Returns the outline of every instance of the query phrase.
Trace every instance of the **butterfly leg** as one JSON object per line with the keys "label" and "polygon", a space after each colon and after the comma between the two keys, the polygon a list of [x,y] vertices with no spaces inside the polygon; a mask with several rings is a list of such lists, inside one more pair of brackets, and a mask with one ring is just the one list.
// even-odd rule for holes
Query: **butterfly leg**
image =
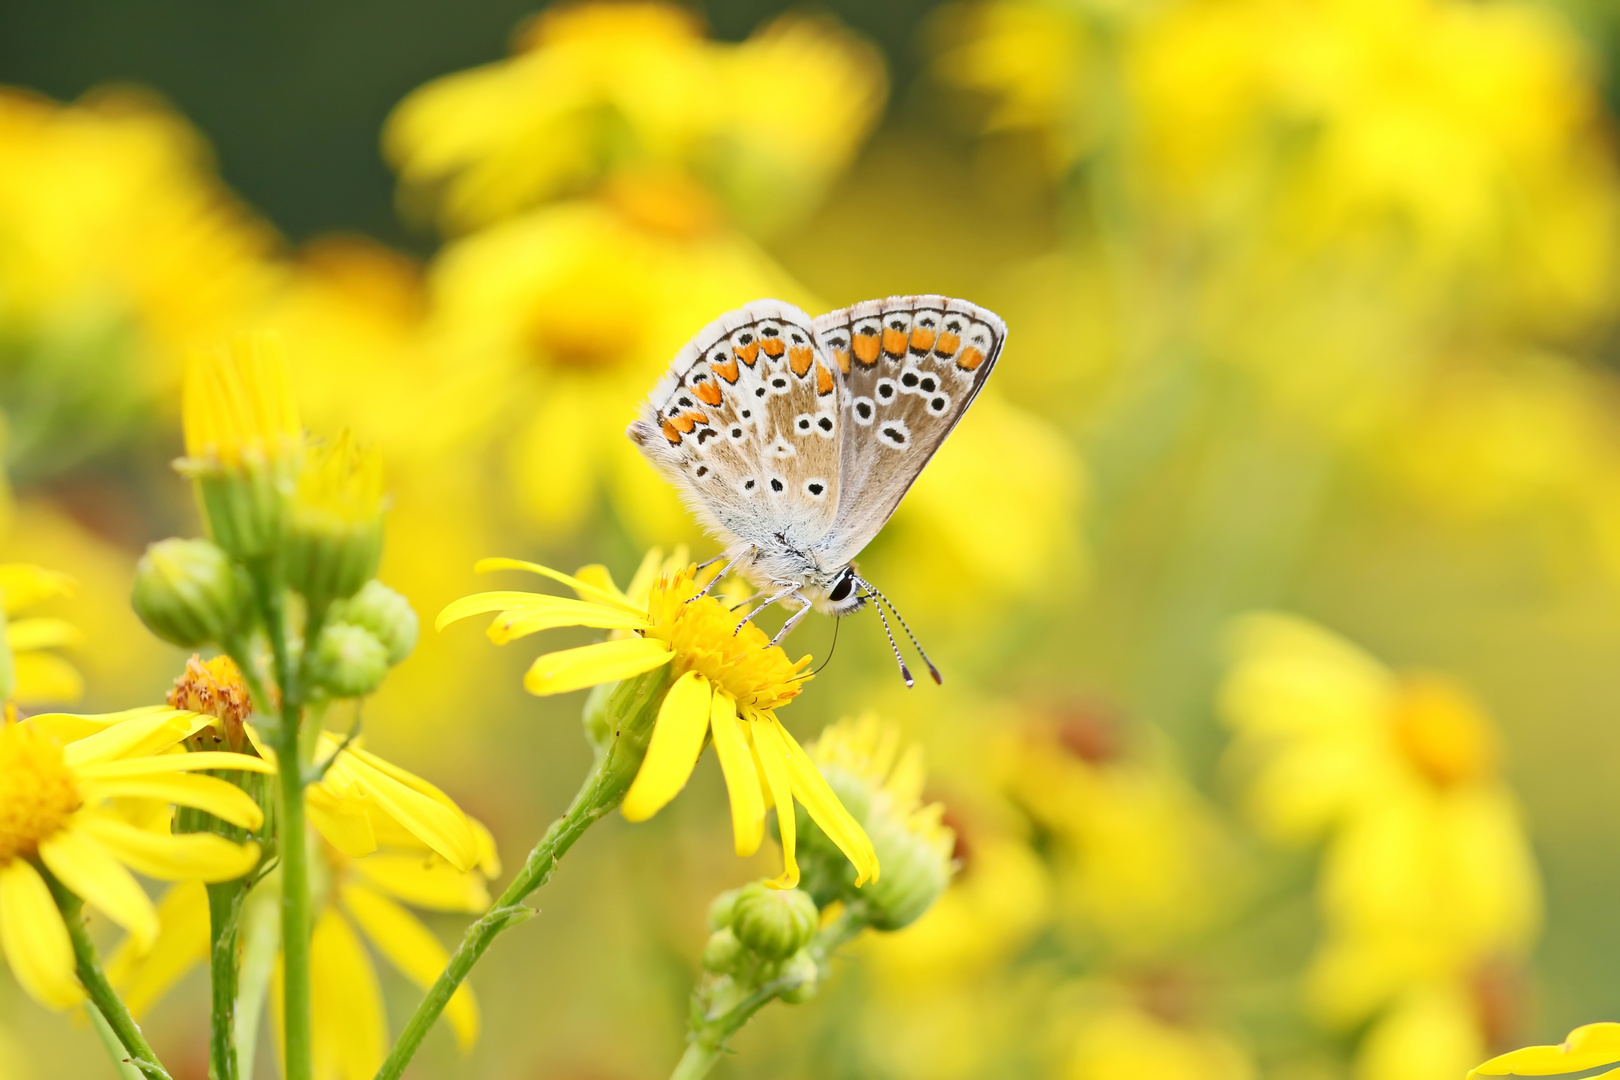
{"label": "butterfly leg", "polygon": [[[753,554],[755,548],[751,546],[731,560],[696,594],[685,602],[691,603],[707,595],[720,582],[727,576],[736,565]],[[723,558],[723,553],[697,566],[699,572]]]}
{"label": "butterfly leg", "polygon": [[769,644],[774,647],[813,609],[813,603],[801,594],[793,593],[790,598],[800,601],[802,606],[788,618]]}
{"label": "butterfly leg", "polygon": [[777,581],[773,583],[782,587],[780,591],[770,596],[751,611],[734,628],[734,636],[739,633],[742,627],[767,608],[798,592],[802,587],[802,582],[792,581]]}

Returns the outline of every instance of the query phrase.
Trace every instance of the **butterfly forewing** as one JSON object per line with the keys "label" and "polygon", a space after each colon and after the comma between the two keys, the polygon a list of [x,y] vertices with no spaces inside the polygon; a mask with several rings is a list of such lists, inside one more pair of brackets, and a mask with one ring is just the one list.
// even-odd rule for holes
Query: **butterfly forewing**
{"label": "butterfly forewing", "polygon": [[778,300],[756,301],[711,323],[684,348],[649,398],[628,434],[667,475],[709,526],[763,548],[790,544],[803,549],[818,545],[832,530],[839,505],[841,377],[815,340],[811,319],[801,310]]}
{"label": "butterfly forewing", "polygon": [[815,336],[843,380],[839,510],[826,549],[834,564],[854,557],[874,536],[976,396],[994,366],[1006,336],[1005,324],[995,314],[964,301],[938,296],[907,296],[867,302],[821,316],[814,321]]}

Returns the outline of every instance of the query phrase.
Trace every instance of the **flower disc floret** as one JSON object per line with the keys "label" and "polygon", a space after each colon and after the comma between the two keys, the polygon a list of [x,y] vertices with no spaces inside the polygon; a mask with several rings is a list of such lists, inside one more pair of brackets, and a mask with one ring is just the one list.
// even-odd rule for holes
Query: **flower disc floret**
{"label": "flower disc floret", "polygon": [[700,589],[692,566],[670,577],[662,578],[650,590],[647,613],[650,624],[644,636],[665,642],[673,653],[677,675],[693,670],[704,676],[717,690],[728,694],[741,706],[765,711],[777,708],[797,697],[808,677],[809,655],[793,663],[780,647],[770,647],[767,635],[750,621],[737,632],[738,614],[711,596],[693,600]]}
{"label": "flower disc floret", "polygon": [[19,857],[35,856],[40,842],[58,831],[82,802],[78,789],[64,759],[61,747],[38,732],[19,724],[0,726],[0,812],[0,864]]}

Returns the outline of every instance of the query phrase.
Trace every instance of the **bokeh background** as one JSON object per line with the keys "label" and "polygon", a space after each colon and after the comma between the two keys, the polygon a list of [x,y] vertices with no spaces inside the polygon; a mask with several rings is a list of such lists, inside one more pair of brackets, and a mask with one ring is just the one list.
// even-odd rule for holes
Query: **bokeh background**
{"label": "bokeh background", "polygon": [[[875,710],[922,744],[959,840],[959,881],[919,924],[858,948],[813,1003],[771,1009],[739,1037],[723,1077],[1441,1080],[1500,1050],[1620,1015],[1620,661],[1620,161],[1615,120],[1620,15],[1600,0],[1111,0],[843,3],[807,11],[745,0],[670,6],[386,3],[247,5],[11,0],[0,12],[0,556],[70,571],[80,588],[52,610],[77,624],[83,709],[157,703],[186,658],[150,637],[126,607],[133,562],[148,541],[198,530],[189,494],[168,466],[180,450],[177,383],[187,351],[256,328],[283,334],[311,429],[351,429],[384,450],[394,500],[383,576],[427,616],[481,584],[472,562],[494,553],[629,572],[651,544],[714,551],[620,434],[637,401],[686,337],[722,311],[767,294],[819,311],[888,293],[948,292],[999,311],[1012,332],[994,381],[863,560],[945,669],[945,687],[902,688],[875,619],[849,620],[830,666],[782,716],[804,741],[834,718]],[[414,1076],[615,1080],[665,1076],[679,1054],[708,898],[770,868],[731,855],[719,769],[705,759],[686,796],[644,826],[608,820],[572,853],[528,922],[473,975],[486,1029],[470,1056],[436,1032]],[[440,784],[492,828],[511,865],[566,802],[589,760],[574,701],[525,698],[518,675],[533,654],[460,627],[425,639],[364,714],[370,746]],[[0,974],[0,1076],[54,1078],[112,1075],[87,1029],[33,1006]],[[196,973],[146,1018],[154,1046],[187,1077],[205,1076],[204,982]],[[811,619],[789,645],[825,657],[833,626]],[[416,992],[384,976],[396,1025]]]}

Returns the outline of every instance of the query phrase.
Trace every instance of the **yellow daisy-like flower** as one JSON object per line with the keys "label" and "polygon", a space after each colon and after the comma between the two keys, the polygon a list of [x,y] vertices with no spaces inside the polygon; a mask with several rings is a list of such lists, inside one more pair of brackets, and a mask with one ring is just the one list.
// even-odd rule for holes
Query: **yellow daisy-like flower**
{"label": "yellow daisy-like flower", "polygon": [[730,796],[736,853],[753,855],[763,838],[767,792],[777,811],[786,868],[773,884],[787,889],[798,885],[794,802],[796,798],[857,869],[857,885],[877,877],[879,868],[872,843],[773,711],[797,695],[808,676],[809,656],[793,662],[751,622],[737,631],[738,616],[724,604],[700,593],[695,566],[657,573],[661,558],[655,549],[643,562],[628,593],[618,589],[602,566],[587,567],[574,577],[536,564],[507,559],[483,559],[477,570],[524,569],[572,587],[579,599],[516,591],[479,593],[454,602],[439,615],[438,628],[472,615],[498,612],[487,633],[497,645],[546,629],[575,625],[624,632],[606,641],[540,656],[525,675],[524,686],[535,695],[551,695],[630,678],[668,666],[671,676],[644,760],[623,802],[622,813],[632,822],[651,818],[683,788],[711,734]]}
{"label": "yellow daisy-like flower", "polygon": [[[458,870],[424,844],[408,840],[357,859],[322,841],[315,874],[320,898],[314,920],[312,947],[316,1075],[343,1080],[369,1080],[383,1062],[387,1048],[386,1014],[379,980],[366,943],[415,985],[426,991],[444,968],[449,954],[435,935],[407,907],[439,912],[479,914],[490,905],[485,878],[499,873],[499,863],[487,831],[479,824],[479,864],[474,870]],[[142,951],[133,940],[126,941],[108,962],[108,974],[133,1013],[139,1019],[191,969],[206,960],[209,950],[207,893],[199,882],[184,882],[171,889],[160,902],[161,933],[153,946]],[[479,1010],[471,987],[462,985],[444,1012],[462,1052],[470,1050],[480,1032]],[[259,893],[274,909],[275,883],[267,880]],[[269,994],[279,1025],[281,992]]]}
{"label": "yellow daisy-like flower", "polygon": [[1466,1078],[1498,1076],[1556,1076],[1592,1078],[1611,1076],[1620,1069],[1620,1023],[1604,1022],[1585,1025],[1572,1030],[1562,1044],[1525,1047],[1493,1058],[1470,1071]]}
{"label": "yellow daisy-like flower", "polygon": [[141,828],[107,805],[113,798],[195,807],[251,831],[263,825],[262,810],[243,791],[217,778],[190,774],[205,769],[267,770],[259,759],[219,752],[185,754],[165,752],[212,722],[212,717],[157,707],[106,716],[44,715],[0,726],[0,945],[21,987],[42,1004],[63,1009],[80,1000],[72,942],[40,868],[147,946],[158,936],[158,913],[130,870],[165,880],[227,881],[249,873],[260,859],[257,844],[237,844],[211,834],[173,835]]}
{"label": "yellow daisy-like flower", "polygon": [[32,564],[0,564],[0,655],[0,705],[12,701],[25,705],[76,700],[82,693],[83,681],[75,667],[48,650],[77,641],[78,630],[63,619],[37,616],[16,620],[16,615],[40,602],[72,594],[74,583],[70,577]]}
{"label": "yellow daisy-like flower", "polygon": [[183,385],[182,416],[187,458],[229,467],[293,456],[304,443],[297,404],[292,392],[280,339],[270,335],[259,335],[238,340],[230,352],[205,352],[193,356]]}

